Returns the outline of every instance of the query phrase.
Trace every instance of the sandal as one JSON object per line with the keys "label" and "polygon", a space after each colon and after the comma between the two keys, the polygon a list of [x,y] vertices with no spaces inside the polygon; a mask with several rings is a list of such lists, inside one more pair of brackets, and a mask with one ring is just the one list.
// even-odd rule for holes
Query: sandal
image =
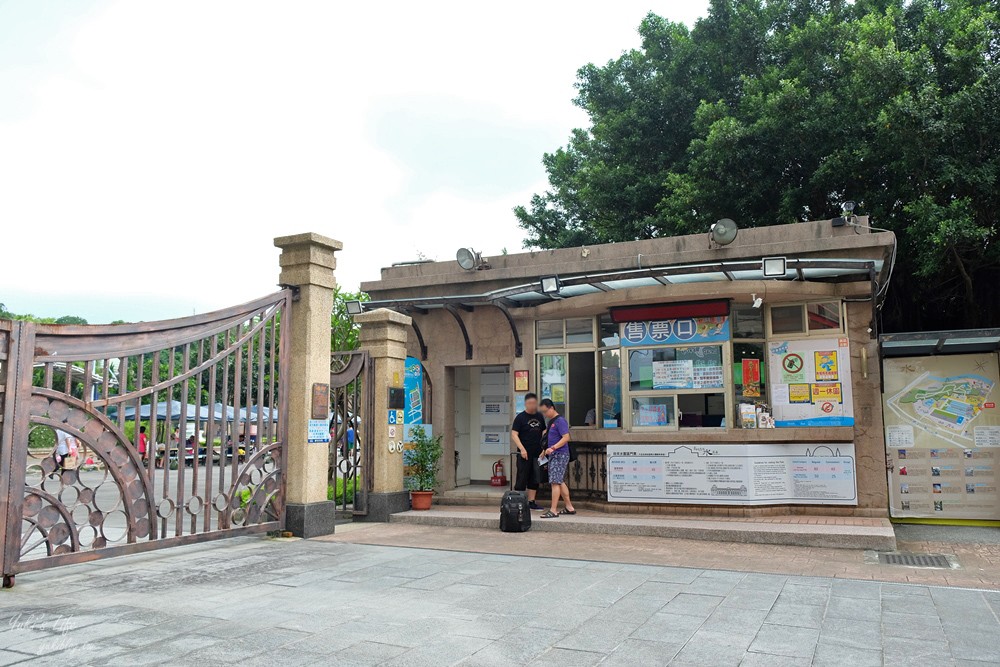
{"label": "sandal", "polygon": [[553,518],[558,518],[558,514],[554,513],[550,510],[546,510],[543,514],[540,515],[540,518],[544,519]]}
{"label": "sandal", "polygon": [[577,514],[576,510],[569,510],[564,508],[564,509],[559,510],[558,514],[561,515],[575,515]]}

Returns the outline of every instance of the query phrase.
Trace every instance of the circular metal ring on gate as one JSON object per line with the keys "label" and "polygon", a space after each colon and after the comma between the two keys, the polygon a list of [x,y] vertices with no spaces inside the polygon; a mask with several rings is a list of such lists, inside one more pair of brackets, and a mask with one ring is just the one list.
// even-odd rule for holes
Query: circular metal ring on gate
{"label": "circular metal ring on gate", "polygon": [[200,513],[204,508],[204,504],[202,500],[199,496],[192,496],[188,501],[186,505],[186,509],[188,513],[192,515],[196,515]]}
{"label": "circular metal ring on gate", "polygon": [[213,506],[217,511],[222,512],[226,510],[228,506],[229,502],[229,498],[223,493],[218,493],[215,497],[213,501]]}
{"label": "circular metal ring on gate", "polygon": [[160,518],[165,519],[169,518],[173,513],[175,509],[175,505],[172,499],[168,498],[164,498],[157,504],[157,514]]}

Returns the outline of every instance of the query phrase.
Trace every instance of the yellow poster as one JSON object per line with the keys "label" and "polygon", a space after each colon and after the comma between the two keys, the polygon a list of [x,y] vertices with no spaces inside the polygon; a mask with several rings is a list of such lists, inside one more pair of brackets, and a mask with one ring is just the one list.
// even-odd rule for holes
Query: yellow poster
{"label": "yellow poster", "polygon": [[843,402],[842,389],[841,383],[816,383],[811,385],[812,389],[812,403],[818,405],[832,404],[835,403],[839,404]]}
{"label": "yellow poster", "polygon": [[555,403],[561,404],[566,402],[566,385],[561,383],[551,385],[551,400]]}
{"label": "yellow poster", "polygon": [[838,355],[837,351],[814,351],[815,365],[815,378],[817,382],[834,382],[839,380]]}
{"label": "yellow poster", "polygon": [[789,391],[789,403],[794,404],[807,404],[812,402],[811,390],[809,384],[803,384],[792,384],[788,385]]}

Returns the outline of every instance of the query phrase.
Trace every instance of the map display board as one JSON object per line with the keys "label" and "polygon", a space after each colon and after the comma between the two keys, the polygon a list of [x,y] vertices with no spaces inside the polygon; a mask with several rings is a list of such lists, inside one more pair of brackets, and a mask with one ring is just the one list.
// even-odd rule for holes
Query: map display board
{"label": "map display board", "polygon": [[854,443],[818,444],[797,444],[774,445],[756,444],[708,446],[690,444],[682,445],[607,445],[608,502],[747,505],[790,504],[857,505]]}
{"label": "map display board", "polygon": [[768,344],[768,369],[770,381],[771,403],[776,427],[854,426],[849,340],[845,337],[783,341],[773,341]]}
{"label": "map display board", "polygon": [[991,353],[891,358],[884,360],[884,415],[890,495],[890,512],[893,517],[1000,520],[1000,494],[998,490],[1000,458],[1000,387],[997,354]]}

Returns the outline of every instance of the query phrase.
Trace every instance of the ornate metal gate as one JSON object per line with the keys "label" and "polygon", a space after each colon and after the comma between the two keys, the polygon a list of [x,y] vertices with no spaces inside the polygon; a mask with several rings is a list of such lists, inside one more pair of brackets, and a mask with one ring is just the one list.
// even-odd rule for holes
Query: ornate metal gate
{"label": "ornate metal gate", "polygon": [[338,511],[348,516],[365,516],[368,512],[367,497],[372,485],[373,441],[374,427],[373,416],[374,396],[373,367],[368,351],[351,351],[347,352],[333,352],[330,388],[332,410],[330,454],[330,484],[335,490],[334,499],[338,506]]}
{"label": "ornate metal gate", "polygon": [[182,319],[129,325],[62,326],[0,321],[0,553],[5,586],[12,585],[15,574],[53,566],[217,538],[282,529],[284,520],[283,444],[286,438],[288,326],[290,289],[223,311]]}

